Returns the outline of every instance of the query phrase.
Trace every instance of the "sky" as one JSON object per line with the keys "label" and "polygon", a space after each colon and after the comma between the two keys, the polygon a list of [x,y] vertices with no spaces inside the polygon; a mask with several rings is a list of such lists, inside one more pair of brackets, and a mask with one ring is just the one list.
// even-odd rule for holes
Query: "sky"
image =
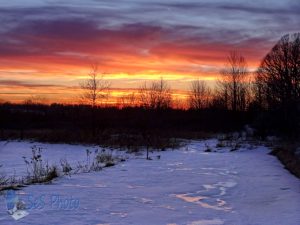
{"label": "sky", "polygon": [[254,0],[250,1],[236,0],[98,0],[14,0],[6,1],[0,0],[0,99],[5,101],[20,102],[28,98],[39,97],[50,102],[75,103],[79,97],[79,84],[87,78],[92,64],[97,63],[100,71],[111,84],[111,95],[113,99],[132,92],[142,85],[145,81],[150,82],[163,76],[179,96],[184,96],[190,85],[191,81],[197,79],[204,80],[213,85],[220,71],[226,64],[226,58],[230,51],[239,51],[246,57],[250,71],[254,71],[261,60],[283,35],[300,31],[300,0]]}

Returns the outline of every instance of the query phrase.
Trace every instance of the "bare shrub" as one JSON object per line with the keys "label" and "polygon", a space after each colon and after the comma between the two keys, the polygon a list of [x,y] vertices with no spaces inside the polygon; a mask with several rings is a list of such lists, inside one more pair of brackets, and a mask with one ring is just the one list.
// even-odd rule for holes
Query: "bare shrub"
{"label": "bare shrub", "polygon": [[48,162],[44,162],[42,158],[42,148],[33,145],[32,150],[32,157],[28,159],[25,157],[23,157],[25,163],[27,168],[27,176],[25,182],[25,183],[30,184],[48,182],[59,176],[58,173],[56,166],[49,166]]}
{"label": "bare shrub", "polygon": [[205,144],[205,148],[207,148],[203,151],[206,152],[212,152],[212,148],[206,143]]}
{"label": "bare shrub", "polygon": [[106,153],[103,149],[101,152],[96,155],[96,160],[101,163],[111,162],[115,160],[114,159],[111,153],[107,152]]}
{"label": "bare shrub", "polygon": [[237,138],[235,134],[228,134],[219,139],[217,145],[216,143],[216,148],[229,148],[231,152],[232,151],[235,151],[239,149],[243,146],[240,138],[238,136]]}
{"label": "bare shrub", "polygon": [[101,168],[107,167],[114,166],[117,160],[118,161],[122,161],[117,158],[118,157],[113,157],[111,152],[106,152],[105,148],[100,151],[97,149],[93,151],[88,149],[86,151],[86,158],[85,162],[78,162],[74,173],[86,172],[99,171],[103,169]]}
{"label": "bare shrub", "polygon": [[[8,185],[6,184],[9,182],[9,178],[7,178],[6,174],[2,171],[0,171],[0,186]],[[4,165],[0,165],[0,170],[3,166]]]}
{"label": "bare shrub", "polygon": [[62,159],[61,158],[60,163],[62,170],[62,172],[67,175],[69,175],[73,169],[67,160],[68,159]]}

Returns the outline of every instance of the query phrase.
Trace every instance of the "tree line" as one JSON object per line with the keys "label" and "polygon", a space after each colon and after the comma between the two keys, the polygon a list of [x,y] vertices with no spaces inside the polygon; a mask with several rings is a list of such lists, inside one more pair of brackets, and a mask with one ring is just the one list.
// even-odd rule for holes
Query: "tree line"
{"label": "tree line", "polygon": [[[211,108],[215,108],[227,110],[234,112],[247,111],[253,110],[258,111],[270,120],[275,120],[272,123],[286,128],[286,130],[295,129],[298,125],[300,102],[300,33],[284,35],[279,41],[262,60],[259,67],[256,72],[250,72],[245,57],[240,52],[234,51],[229,54],[226,65],[220,72],[220,78],[216,81],[216,86],[213,90],[205,81],[196,80],[191,83],[189,95],[187,101],[188,108],[194,110],[201,110]],[[148,85],[146,83],[142,85],[137,93],[132,93],[127,96],[122,98],[122,105],[128,107],[143,107],[147,109],[154,109],[158,110],[167,109],[175,106],[176,104],[172,96],[172,91],[167,81],[162,78],[158,81],[154,81]],[[94,107],[96,102],[108,96],[109,89],[109,85],[102,75],[100,79],[97,78],[97,68],[93,66],[90,76],[86,84],[82,86],[85,93],[83,98]]]}

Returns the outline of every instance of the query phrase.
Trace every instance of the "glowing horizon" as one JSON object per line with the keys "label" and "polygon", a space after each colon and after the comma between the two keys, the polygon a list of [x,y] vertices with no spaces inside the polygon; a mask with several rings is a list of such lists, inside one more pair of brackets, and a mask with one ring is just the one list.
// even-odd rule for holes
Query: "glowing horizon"
{"label": "glowing horizon", "polygon": [[104,0],[100,2],[91,0],[83,2],[78,0],[67,3],[60,1],[30,0],[25,3],[17,0],[13,0],[7,3],[0,3],[0,16],[2,23],[0,30],[0,100],[15,102],[21,102],[33,96],[41,96],[50,102],[73,103],[78,100],[78,87],[80,82],[87,77],[91,64],[97,62],[100,70],[111,83],[114,94],[114,102],[119,97],[135,90],[144,82],[158,79],[163,77],[175,91],[175,95],[179,95],[187,90],[191,81],[195,79],[206,80],[212,85],[217,76],[219,71],[225,65],[228,52],[235,50],[239,51],[246,57],[250,71],[255,70],[261,60],[284,33],[297,32],[300,6],[292,0],[284,1],[254,1],[247,3],[240,0],[209,0],[197,1],[189,0],[182,3],[177,0],[171,0],[166,3],[159,1],[132,0],[126,2],[121,0],[113,1]]}

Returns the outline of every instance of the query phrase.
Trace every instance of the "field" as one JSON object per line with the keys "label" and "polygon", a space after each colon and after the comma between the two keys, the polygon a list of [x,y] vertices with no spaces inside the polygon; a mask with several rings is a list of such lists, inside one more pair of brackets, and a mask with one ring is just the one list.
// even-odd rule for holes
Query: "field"
{"label": "field", "polygon": [[[16,191],[19,200],[25,202],[27,216],[17,221],[8,215],[5,200],[5,190],[0,197],[0,224],[32,224],[41,225],[45,224],[100,225],[108,224],[115,225],[135,224],[142,225],[181,225],[185,224],[194,225],[300,225],[299,211],[300,207],[300,181],[288,172],[274,156],[269,155],[270,149],[261,145],[255,145],[243,144],[233,151],[228,147],[219,145],[216,139],[190,141],[178,149],[150,153],[151,160],[146,160],[144,153],[134,154],[108,149],[104,150],[111,155],[120,159],[115,166],[105,167],[99,171],[80,172],[55,178],[52,182],[45,184],[28,185]],[[87,149],[93,153],[98,147],[92,146],[57,144],[47,144],[10,141],[12,142],[0,142],[0,163],[2,172],[8,176],[23,177],[27,174],[23,156],[29,159],[32,155],[32,147],[37,146],[42,149],[42,157],[51,165],[56,165],[59,171],[60,160],[65,159],[74,168],[84,164],[87,159]]]}

